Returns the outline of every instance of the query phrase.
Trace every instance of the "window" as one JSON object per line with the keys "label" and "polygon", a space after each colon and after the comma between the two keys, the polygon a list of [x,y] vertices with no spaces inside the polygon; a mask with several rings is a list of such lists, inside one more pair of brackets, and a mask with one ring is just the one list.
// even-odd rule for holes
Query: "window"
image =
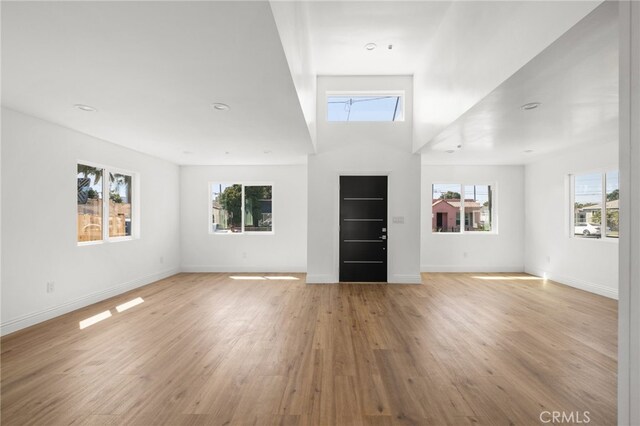
{"label": "window", "polygon": [[272,187],[267,185],[261,186],[244,186],[245,218],[245,232],[272,232]]}
{"label": "window", "polygon": [[433,184],[432,221],[432,228],[433,232],[460,232],[460,213],[461,185],[451,184]]}
{"label": "window", "polygon": [[81,164],[77,165],[77,216],[78,242],[102,241],[103,237],[102,227],[103,215],[103,191],[102,178],[104,173],[103,169]]}
{"label": "window", "polygon": [[618,238],[619,232],[619,175],[617,170],[605,173],[591,173],[572,176],[572,233],[576,238],[591,239],[602,239],[603,215],[605,219],[605,238]]}
{"label": "window", "polygon": [[487,185],[465,185],[464,190],[465,227],[466,231],[483,231],[481,232],[491,231],[492,204],[491,195],[491,186]]}
{"label": "window", "polygon": [[212,183],[210,187],[211,198],[210,203],[211,212],[210,217],[210,232],[217,234],[260,233],[273,233],[272,194],[272,185],[230,183],[232,184],[218,183]]}
{"label": "window", "polygon": [[607,224],[606,237],[615,238],[619,238],[619,172],[616,171],[606,173],[606,199],[605,203],[606,211],[605,210]]}
{"label": "window", "polygon": [[[107,168],[78,163],[77,168],[77,243],[88,243],[131,238],[132,234],[133,202],[133,174],[118,172]],[[102,195],[106,193],[110,194],[108,200]]]}
{"label": "window", "polygon": [[110,173],[109,208],[109,237],[122,237],[131,236],[131,214],[132,206],[131,202],[132,188],[132,176],[118,173]]}
{"label": "window", "polygon": [[[493,205],[492,187],[488,185],[435,184],[434,184],[432,188],[432,232],[443,233],[488,232],[492,231]],[[462,217],[465,218],[462,226]]]}
{"label": "window", "polygon": [[327,97],[327,120],[333,122],[383,122],[404,121],[404,113],[403,96],[396,94],[387,95],[381,94],[379,95],[331,95]]}

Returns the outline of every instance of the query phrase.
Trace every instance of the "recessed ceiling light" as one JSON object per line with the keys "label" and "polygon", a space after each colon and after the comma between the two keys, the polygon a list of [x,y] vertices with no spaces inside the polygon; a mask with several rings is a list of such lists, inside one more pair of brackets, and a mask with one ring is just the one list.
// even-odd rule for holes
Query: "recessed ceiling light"
{"label": "recessed ceiling light", "polygon": [[527,153],[531,153],[534,151],[532,149],[528,149],[523,152]]}
{"label": "recessed ceiling light", "polygon": [[364,46],[366,50],[371,51],[375,49],[376,49],[377,45],[374,43],[368,43]]}
{"label": "recessed ceiling light", "polygon": [[80,110],[87,112],[93,112],[97,111],[97,109],[91,106],[82,104],[75,104],[74,107]]}
{"label": "recessed ceiling light", "polygon": [[264,152],[264,154],[269,154],[273,151],[267,150],[266,150],[262,152]]}
{"label": "recessed ceiling light", "polygon": [[388,45],[388,50],[392,50],[393,49],[393,45],[391,44]]}
{"label": "recessed ceiling light", "polygon": [[184,153],[183,154],[189,155],[194,153],[191,151],[186,150],[182,152]]}
{"label": "recessed ceiling light", "polygon": [[532,110],[537,108],[542,104],[539,102],[530,102],[532,103],[528,103],[521,106],[521,109],[526,111],[527,110]]}
{"label": "recessed ceiling light", "polygon": [[225,151],[225,155],[227,155],[231,153],[229,151]]}
{"label": "recessed ceiling light", "polygon": [[222,111],[228,111],[230,110],[230,106],[226,104],[222,103],[213,103],[212,105],[215,110]]}
{"label": "recessed ceiling light", "polygon": [[451,154],[455,152],[455,150],[447,150],[446,153]]}

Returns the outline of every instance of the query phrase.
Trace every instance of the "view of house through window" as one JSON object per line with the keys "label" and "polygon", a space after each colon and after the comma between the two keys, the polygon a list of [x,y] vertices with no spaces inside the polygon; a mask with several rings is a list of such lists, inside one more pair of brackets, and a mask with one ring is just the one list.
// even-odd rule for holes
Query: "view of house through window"
{"label": "view of house through window", "polygon": [[100,168],[79,164],[77,166],[77,241],[82,242],[101,241],[103,238],[102,226],[103,216],[103,184],[102,179],[104,170]]}
{"label": "view of house through window", "polygon": [[[132,175],[115,172],[111,171],[107,168],[96,167],[84,164],[77,164],[77,239],[78,243],[102,241],[106,238],[132,237],[132,197],[133,179]],[[103,195],[106,191],[109,195],[108,210],[105,210],[105,201]],[[105,228],[108,224],[108,232],[105,236]]]}
{"label": "view of house through window", "polygon": [[457,184],[433,184],[432,222],[432,228],[433,232],[460,232],[460,213],[461,185]]}
{"label": "view of house through window", "polygon": [[212,183],[210,188],[211,198],[211,232],[220,234],[250,232],[273,232],[272,217],[272,185],[245,185],[237,183],[228,184],[220,183]]}
{"label": "view of house through window", "polygon": [[[612,238],[618,238],[619,232],[619,179],[617,170],[606,173],[592,173],[573,176],[573,235],[578,238],[602,238],[603,221],[605,224],[605,237]],[[607,217],[605,221],[601,220],[603,216]]]}
{"label": "view of house through window", "polygon": [[465,225],[465,230],[470,231],[491,231],[492,204],[491,199],[491,187],[488,185],[465,185],[464,190]]}
{"label": "view of house through window", "polygon": [[484,232],[492,230],[492,194],[490,185],[471,185],[451,184],[433,184],[432,189],[432,232]]}

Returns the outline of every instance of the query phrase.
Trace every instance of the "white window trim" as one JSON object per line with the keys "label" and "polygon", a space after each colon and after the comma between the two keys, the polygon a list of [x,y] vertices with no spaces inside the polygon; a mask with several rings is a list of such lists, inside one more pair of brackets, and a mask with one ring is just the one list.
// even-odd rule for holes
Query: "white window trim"
{"label": "white window trim", "polygon": [[[77,246],[87,246],[98,245],[106,243],[113,243],[136,240],[140,238],[140,211],[139,190],[140,180],[138,172],[128,170],[109,166],[91,161],[76,160],[76,177],[77,175],[77,166],[81,164],[92,167],[103,169],[102,184],[102,205],[103,203],[102,218],[102,240],[81,242],[76,239]],[[131,214],[131,236],[109,237],[109,209],[110,173],[123,174],[131,177],[131,186],[132,199]]]}
{"label": "white window trim", "polygon": [[[222,236],[233,235],[237,236],[246,235],[275,235],[275,222],[273,219],[275,216],[274,208],[275,190],[275,185],[270,182],[235,181],[221,181],[209,181],[207,186],[208,188],[208,215],[207,219],[208,225],[208,233],[211,235]],[[212,186],[215,184],[230,185],[242,185],[241,202],[241,232],[216,232],[212,230],[213,204],[213,197]],[[272,211],[272,216],[271,231],[245,231],[245,186],[271,186],[272,194],[272,203],[271,207]]]}
{"label": "white window trim", "polygon": [[[573,173],[569,174],[569,231],[569,238],[576,241],[598,241],[609,244],[617,244],[620,238],[616,238],[607,236],[606,226],[606,198],[607,194],[606,185],[606,175],[611,172],[617,171],[619,174],[619,169],[612,167],[608,167],[604,169],[599,169]],[[599,238],[586,238],[575,235],[575,176],[580,175],[595,174],[597,173],[601,175],[602,195],[601,202],[601,223],[601,237]],[[602,232],[604,232],[604,236],[602,236]]]}
{"label": "white window trim", "polygon": [[[498,210],[497,183],[481,183],[460,183],[461,187],[460,196],[461,194],[460,218],[461,225],[460,232],[437,232],[433,231],[431,223],[429,225],[432,235],[476,235],[495,236],[499,235],[498,230]],[[465,186],[486,186],[490,187],[492,204],[491,225],[491,231],[466,231],[464,228],[464,216],[462,212],[464,212]],[[433,186],[436,185],[458,185],[458,183],[453,183],[450,181],[431,182],[429,199],[431,200],[431,205],[433,205]],[[433,221],[433,206],[431,208],[431,221]]]}

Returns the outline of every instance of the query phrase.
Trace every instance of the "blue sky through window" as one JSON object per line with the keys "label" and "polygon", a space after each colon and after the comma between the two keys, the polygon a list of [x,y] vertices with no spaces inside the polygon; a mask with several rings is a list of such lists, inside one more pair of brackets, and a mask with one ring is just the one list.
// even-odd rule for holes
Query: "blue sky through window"
{"label": "blue sky through window", "polygon": [[575,176],[575,203],[586,205],[592,205],[602,203],[602,173],[590,173],[592,174],[578,175]]}
{"label": "blue sky through window", "polygon": [[389,96],[328,96],[327,103],[327,117],[328,121],[350,122],[354,121],[377,122],[385,122],[403,120],[402,101],[402,97],[397,95]]}

